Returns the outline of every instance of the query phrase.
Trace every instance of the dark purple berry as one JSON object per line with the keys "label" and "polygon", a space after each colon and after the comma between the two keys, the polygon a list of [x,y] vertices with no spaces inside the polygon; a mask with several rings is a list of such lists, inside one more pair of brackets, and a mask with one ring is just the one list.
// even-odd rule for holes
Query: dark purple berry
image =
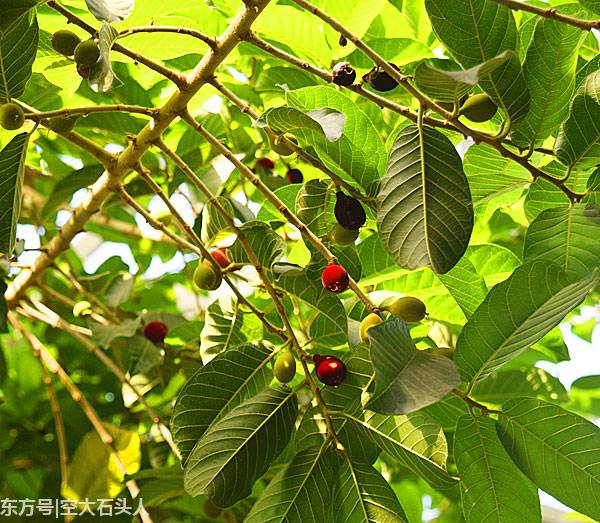
{"label": "dark purple berry", "polygon": [[365,224],[366,220],[366,214],[360,202],[354,198],[345,194],[341,191],[336,192],[336,201],[334,209],[334,213],[337,221],[339,224],[347,229],[353,230],[357,230]]}
{"label": "dark purple berry", "polygon": [[356,78],[356,71],[352,68],[348,62],[340,62],[333,67],[332,74],[332,80],[336,85],[343,86],[347,87],[353,84]]}

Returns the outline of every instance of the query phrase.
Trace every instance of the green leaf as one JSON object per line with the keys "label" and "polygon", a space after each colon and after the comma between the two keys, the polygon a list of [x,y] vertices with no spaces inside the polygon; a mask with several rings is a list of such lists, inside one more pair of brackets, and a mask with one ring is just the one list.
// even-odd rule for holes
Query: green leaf
{"label": "green leaf", "polygon": [[309,275],[305,272],[297,275],[283,275],[279,277],[276,283],[279,288],[298,297],[313,309],[314,315],[309,326],[309,336],[314,343],[323,347],[334,347],[347,344],[347,318],[345,310],[339,298],[324,288],[314,272]]}
{"label": "green leaf", "polygon": [[434,419],[421,412],[416,412],[405,415],[395,416],[386,416],[372,413],[368,413],[365,421],[347,413],[345,415],[355,429],[370,439],[379,447],[402,465],[408,468],[424,479],[432,486],[437,489],[444,490],[450,489],[456,485],[456,479],[449,475],[446,469],[446,461],[448,454],[447,442],[440,426]]}
{"label": "green leaf", "polygon": [[[511,10],[504,6],[490,0],[426,0],[425,5],[435,32],[438,38],[463,67],[469,68],[491,59],[508,50],[516,51],[518,38],[517,28]],[[516,56],[497,68],[480,81],[480,86],[510,117],[513,123],[526,115],[529,108],[529,94],[519,60]]]}
{"label": "green leaf", "polygon": [[25,90],[25,86],[32,73],[32,65],[35,59],[38,43],[38,25],[36,15],[31,12],[7,26],[0,26],[0,101],[21,96]]}
{"label": "green leaf", "polygon": [[127,347],[131,354],[131,361],[129,367],[129,372],[131,375],[142,374],[159,365],[163,362],[163,356],[161,348],[141,335],[137,334],[128,340]]}
{"label": "green leaf", "polygon": [[[229,225],[214,203],[210,201],[204,205],[202,212],[202,217],[201,238],[204,243],[216,243],[222,239],[232,234]],[[234,214],[233,207],[229,199],[218,195],[216,199],[218,203],[226,212],[231,219]]]}
{"label": "green leaf", "polygon": [[379,195],[378,226],[382,243],[401,267],[412,269],[429,266],[435,273],[444,273],[451,269],[463,255],[467,247],[473,226],[473,209],[467,179],[463,171],[461,159],[451,141],[434,128],[424,127],[420,130],[417,126],[412,125],[402,129],[392,147],[386,174],[382,182]]}
{"label": "green leaf", "polygon": [[296,213],[298,218],[316,235],[321,238],[327,238],[333,225],[337,223],[334,213],[336,189],[334,185],[317,179],[313,179],[305,183],[297,194],[296,203]]}
{"label": "green leaf", "polygon": [[286,97],[288,104],[302,111],[309,111],[326,107],[342,112],[347,117],[342,138],[335,142],[325,142],[315,145],[319,158],[330,168],[344,179],[365,189],[368,195],[372,196],[376,193],[379,179],[384,170],[387,154],[379,133],[371,121],[365,114],[350,98],[328,86],[317,86],[286,92]]}
{"label": "green leaf", "polygon": [[600,453],[600,429],[590,422],[557,406],[536,399],[524,398],[516,398],[507,403],[498,419],[498,434],[508,453],[522,471],[540,488],[575,510],[596,520],[600,519],[600,463],[597,458]]}
{"label": "green leaf", "polygon": [[569,167],[583,169],[595,167],[600,163],[600,70],[589,75],[583,82],[577,90],[571,104],[568,118],[560,127],[554,147],[554,152],[558,160]]}
{"label": "green leaf", "polygon": [[329,142],[336,142],[341,138],[344,129],[346,118],[343,113],[327,107],[313,110],[305,113],[295,108],[286,106],[268,109],[257,121],[258,126],[266,124],[275,132],[281,134],[299,129],[302,133],[313,146],[319,143],[324,143],[323,138]]}
{"label": "green leaf", "polygon": [[[190,377],[178,394],[172,413],[171,424],[173,439],[179,451],[182,463],[186,463],[193,448],[209,427],[238,405],[267,387],[273,377],[267,366],[272,356],[272,350],[263,344],[246,344],[220,354]],[[226,381],[222,376],[227,376]]]}
{"label": "green leaf", "polygon": [[534,259],[551,261],[559,265],[568,274],[574,276],[584,276],[600,266],[600,243],[589,239],[600,237],[600,210],[592,204],[579,203],[568,207],[562,207],[546,210],[539,214],[527,230],[524,246],[524,258],[526,262]]}
{"label": "green leaf", "polygon": [[600,0],[578,0],[580,4],[581,4],[592,11],[597,14],[600,14]]}
{"label": "green leaf", "polygon": [[442,356],[437,356],[418,350],[410,336],[408,325],[401,319],[395,318],[369,329],[367,334],[371,344],[370,352],[375,374],[375,389],[365,408],[384,414],[393,415],[411,412],[441,400],[449,391],[460,383],[460,377],[456,368],[452,361]]}
{"label": "green leaf", "polygon": [[[285,241],[266,223],[255,221],[251,221],[240,226],[239,229],[252,249],[256,254],[262,266],[269,269],[273,263],[281,258],[285,253]],[[233,245],[228,250],[228,257],[232,263],[248,264],[252,263],[247,253],[246,249],[241,243],[238,238]]]}
{"label": "green leaf", "polygon": [[454,454],[461,481],[461,493],[464,517],[467,523],[495,522],[500,523],[521,523],[525,520],[529,523],[541,522],[540,504],[536,488],[523,474],[512,461],[503,447],[496,433],[494,421],[490,418],[465,415],[458,419],[454,440]]}
{"label": "green leaf", "polygon": [[394,492],[388,483],[374,467],[370,465],[352,461],[346,457],[339,470],[333,505],[337,521],[343,521],[349,523],[378,523],[384,521],[388,523],[406,523],[407,519],[401,506]]}
{"label": "green leaf", "polygon": [[206,309],[205,322],[201,334],[201,353],[204,355],[214,355],[246,342],[248,339],[242,328],[244,323],[244,314],[236,300],[231,299],[222,299],[214,302]]}
{"label": "green leaf", "polygon": [[534,261],[516,269],[510,278],[492,288],[484,301],[475,312],[464,327],[458,339],[454,360],[461,372],[462,377],[473,385],[489,376],[492,372],[539,340],[560,322],[565,315],[581,302],[589,291],[594,288],[598,280],[597,274],[587,276],[579,280],[568,279],[557,264],[539,261]]}
{"label": "green leaf", "polygon": [[568,401],[568,393],[560,381],[540,368],[533,367],[528,370],[503,370],[492,374],[485,380],[476,384],[472,391],[471,396],[478,401],[490,404],[499,405],[516,396],[535,397],[556,401]]}
{"label": "green leaf", "polygon": [[507,50],[497,56],[466,70],[446,70],[434,67],[426,62],[420,63],[414,73],[414,80],[418,87],[429,97],[439,102],[453,102],[458,101],[470,92],[472,88],[496,69],[516,56],[514,51]]}
{"label": "green leaf", "polygon": [[467,250],[466,256],[473,265],[478,273],[483,277],[487,286],[492,287],[509,277],[512,273],[521,263],[519,259],[513,252],[506,248],[495,244],[482,244],[470,246]]}
{"label": "green leaf", "polygon": [[450,271],[443,275],[439,275],[439,278],[459,305],[468,319],[485,298],[487,294],[488,290],[483,277],[477,273],[476,269],[465,255]]}
{"label": "green leaf", "polygon": [[89,325],[93,333],[92,337],[101,347],[109,347],[113,340],[119,337],[123,337],[130,338],[136,334],[141,324],[140,318],[136,318],[135,320],[126,320],[118,325],[105,325],[90,321]]}
{"label": "green leaf", "polygon": [[0,28],[6,28],[12,24],[17,19],[22,17],[30,11],[40,4],[44,3],[48,0],[4,0],[2,7],[2,16],[0,20]]}
{"label": "green leaf", "polygon": [[498,151],[488,144],[478,144],[470,146],[464,158],[464,170],[467,176],[472,194],[474,206],[479,205],[508,192],[523,188],[533,182],[533,178],[527,170],[515,162],[500,155]]}
{"label": "green leaf", "polygon": [[288,443],[298,412],[297,399],[295,393],[285,386],[277,389],[266,389],[235,407],[208,429],[194,447],[184,468],[184,487],[191,496],[206,494],[220,507],[228,507],[250,494],[254,482],[265,473],[272,462],[282,451]]}
{"label": "green leaf", "polygon": [[313,447],[300,451],[288,465],[277,473],[262,493],[245,520],[246,523],[326,523],[331,521],[333,488],[338,477],[338,459],[335,449],[328,443],[317,447]]}
{"label": "green leaf", "polygon": [[511,129],[511,138],[515,143],[524,147],[540,142],[556,130],[568,114],[568,105],[575,88],[575,79],[579,46],[586,35],[580,29],[555,20],[539,18],[522,68],[531,98],[529,113]]}
{"label": "green leaf", "polygon": [[[88,82],[90,87],[94,92],[101,93],[107,92],[113,88],[113,84],[120,84],[112,68],[110,60],[110,54],[112,46],[119,34],[118,30],[111,26],[109,22],[103,21],[98,35],[99,39],[98,43],[100,51],[100,57],[98,61],[91,69]],[[108,1],[106,0],[93,0],[96,1]]]}
{"label": "green leaf", "polygon": [[58,181],[54,186],[50,195],[47,197],[43,207],[41,213],[44,218],[48,218],[50,214],[56,211],[61,205],[69,202],[73,194],[78,190],[93,184],[103,172],[102,166],[92,165],[74,171]]}
{"label": "green leaf", "polygon": [[24,132],[14,137],[0,152],[0,254],[11,254],[15,243],[17,224],[20,216],[22,187],[24,178],[24,167],[27,150],[29,135]]}
{"label": "green leaf", "polygon": [[117,457],[125,467],[127,474],[133,474],[139,470],[141,461],[140,439],[137,432],[122,429],[111,424],[102,424],[113,439],[113,447],[116,451],[116,456],[102,440],[94,429],[84,435],[70,461],[66,481],[61,493],[64,498],[84,502],[88,500],[97,500],[103,498],[114,498],[120,493],[124,486],[123,482],[124,474],[117,461]]}

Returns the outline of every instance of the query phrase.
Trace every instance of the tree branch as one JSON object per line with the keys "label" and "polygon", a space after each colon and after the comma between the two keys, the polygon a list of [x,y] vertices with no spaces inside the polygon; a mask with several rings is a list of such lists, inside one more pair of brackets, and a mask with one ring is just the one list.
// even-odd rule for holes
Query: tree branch
{"label": "tree branch", "polygon": [[496,3],[507,7],[512,10],[519,10],[529,12],[545,18],[551,19],[570,25],[574,26],[587,31],[600,27],[600,20],[586,20],[573,17],[560,13],[556,7],[543,8],[528,4],[515,0],[492,0]]}
{"label": "tree branch", "polygon": [[[56,376],[74,400],[80,407],[98,434],[101,440],[112,453],[116,463],[123,474],[127,475],[127,470],[114,446],[114,440],[103,425],[96,411],[72,380],[68,374],[39,340],[36,336],[31,333],[19,320],[14,312],[10,311],[8,314],[8,320],[13,326],[24,338],[30,346],[34,354],[50,372]],[[137,497],[140,491],[137,484],[133,479],[126,482],[127,487],[133,498]],[[141,508],[140,515],[143,521],[151,523],[152,521],[145,508]]]}
{"label": "tree branch", "polygon": [[217,39],[199,31],[194,29],[176,26],[133,26],[135,27],[130,27],[124,30],[119,33],[119,39],[137,33],[145,33],[164,32],[181,34],[191,36],[207,44],[211,49],[215,50],[217,46]]}

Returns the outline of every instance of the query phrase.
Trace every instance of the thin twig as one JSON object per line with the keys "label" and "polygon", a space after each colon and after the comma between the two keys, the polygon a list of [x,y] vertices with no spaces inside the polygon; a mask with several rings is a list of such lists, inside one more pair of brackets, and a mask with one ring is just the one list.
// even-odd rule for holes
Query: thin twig
{"label": "thin twig", "polygon": [[202,41],[211,47],[212,50],[216,49],[217,43],[217,39],[197,30],[189,28],[176,26],[133,26],[135,27],[130,27],[120,32],[118,37],[121,38],[138,33],[155,33],[153,32],[165,33],[163,32],[181,34],[191,36]]}
{"label": "thin twig", "polygon": [[557,7],[552,7],[544,8],[514,0],[493,0],[494,2],[507,7],[513,10],[517,10],[526,11],[542,17],[554,20],[577,27],[583,30],[589,31],[600,26],[600,20],[588,20],[572,17],[559,12]]}

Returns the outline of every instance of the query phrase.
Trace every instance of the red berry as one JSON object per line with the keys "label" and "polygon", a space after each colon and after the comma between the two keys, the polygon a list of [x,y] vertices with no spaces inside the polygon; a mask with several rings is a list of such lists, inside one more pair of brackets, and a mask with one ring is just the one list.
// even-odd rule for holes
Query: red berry
{"label": "red berry", "polygon": [[211,252],[212,256],[221,268],[225,268],[229,266],[230,262],[227,255],[227,248],[219,248]]}
{"label": "red berry", "polygon": [[315,371],[318,378],[324,384],[331,386],[339,386],[344,381],[346,374],[346,366],[341,360],[336,357],[327,355],[314,355],[313,360],[315,364]]}
{"label": "red berry", "polygon": [[275,166],[274,162],[271,159],[264,157],[262,158],[261,158],[257,161],[257,165],[267,170],[273,170]]}
{"label": "red berry", "polygon": [[356,78],[356,71],[352,68],[348,62],[339,62],[333,67],[332,72],[332,80],[334,84],[342,86],[349,86],[353,84]]}
{"label": "red berry", "polygon": [[334,293],[340,293],[346,290],[349,285],[349,277],[347,271],[339,265],[334,264],[330,264],[322,271],[322,283],[325,288]]}
{"label": "red berry", "polygon": [[146,338],[154,343],[163,343],[166,336],[168,332],[168,326],[164,323],[160,321],[155,320],[148,323],[144,328],[143,334]]}
{"label": "red berry", "polygon": [[303,176],[302,172],[298,169],[294,168],[290,169],[289,169],[286,175],[286,178],[289,183],[302,183],[303,181]]}

